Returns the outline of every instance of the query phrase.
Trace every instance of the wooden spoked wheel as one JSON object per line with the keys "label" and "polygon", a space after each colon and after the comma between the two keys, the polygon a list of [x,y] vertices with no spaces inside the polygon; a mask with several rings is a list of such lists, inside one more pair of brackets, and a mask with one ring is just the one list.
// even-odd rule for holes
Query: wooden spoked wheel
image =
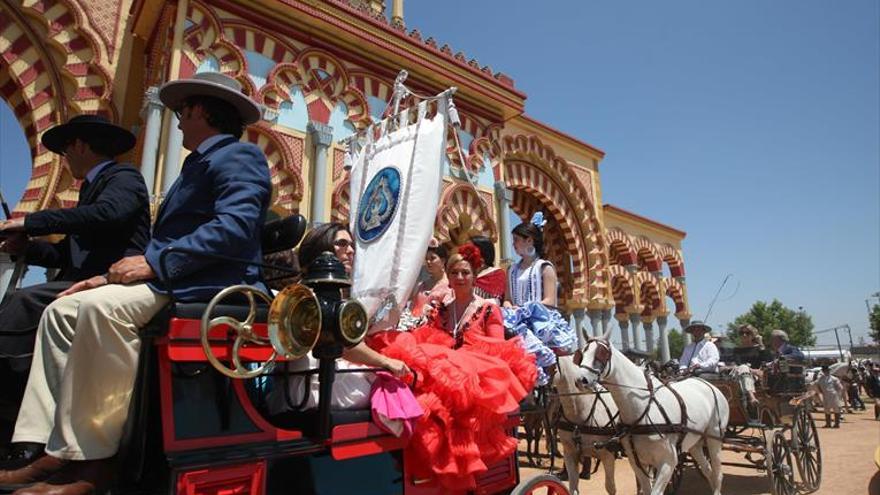
{"label": "wooden spoked wheel", "polygon": [[511,495],[568,495],[570,493],[566,487],[557,477],[548,474],[544,474],[522,481],[511,491]]}
{"label": "wooden spoked wheel", "polygon": [[805,407],[799,407],[795,413],[792,434],[792,451],[796,460],[799,483],[803,491],[807,493],[817,491],[821,483],[821,471],[822,465],[821,452],[817,430],[814,420]]}
{"label": "wooden spoked wheel", "polygon": [[772,493],[775,495],[793,495],[797,493],[794,482],[792,456],[789,440],[787,440],[781,430],[776,430],[768,440],[766,450],[767,473],[771,484]]}

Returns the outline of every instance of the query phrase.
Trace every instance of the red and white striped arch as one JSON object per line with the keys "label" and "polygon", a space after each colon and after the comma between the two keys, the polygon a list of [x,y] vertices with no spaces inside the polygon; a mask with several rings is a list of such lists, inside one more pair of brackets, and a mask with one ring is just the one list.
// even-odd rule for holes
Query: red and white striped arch
{"label": "red and white striped arch", "polygon": [[290,89],[295,86],[299,86],[303,92],[310,120],[327,123],[334,107],[340,103],[345,105],[347,112],[346,117],[357,130],[365,129],[372,121],[367,100],[362,91],[353,85],[342,63],[329,53],[318,49],[309,49],[301,52],[294,61],[277,64],[269,73],[266,86],[261,90],[263,101],[268,107],[277,109],[282,102],[291,100]]}
{"label": "red and white striped arch", "polygon": [[347,173],[344,178],[338,182],[333,191],[331,199],[331,221],[343,224],[348,225],[350,221],[350,180]]}
{"label": "red and white striped arch", "polygon": [[689,316],[689,310],[685,288],[679,281],[673,278],[664,278],[665,294],[672,299],[675,305],[675,313],[677,317],[682,318]]}
{"label": "red and white striped arch", "polygon": [[246,141],[256,144],[262,149],[267,159],[270,168],[272,187],[272,198],[271,203],[274,207],[279,208],[291,213],[298,211],[303,194],[303,187],[300,168],[294,165],[293,151],[289,148],[280,134],[263,125],[249,126],[244,136]]}
{"label": "red and white striped arch", "polygon": [[510,189],[527,191],[539,198],[560,225],[573,266],[573,282],[572,301],[577,304],[606,307],[612,303],[611,288],[607,270],[608,262],[608,253],[597,216],[596,209],[582,183],[568,167],[567,162],[535,135],[503,136],[500,140],[478,145],[475,149],[487,152],[495,168],[497,163],[502,167],[505,183]]}
{"label": "red and white striped arch", "polygon": [[33,160],[31,176],[24,193],[13,211],[15,217],[53,205],[68,206],[77,200],[77,184],[61,164],[60,158],[43,148],[39,140],[44,131],[67,120],[70,115],[81,113],[101,114],[112,120],[116,120],[116,110],[111,101],[110,84],[111,77],[101,65],[102,45],[83,29],[85,15],[77,5],[60,0],[46,0],[38,2],[14,2],[0,3],[0,96],[8,102],[22,127],[29,144]]}
{"label": "red and white striped arch", "polygon": [[614,306],[619,310],[616,312],[625,312],[624,308],[637,304],[632,274],[627,269],[620,265],[613,265],[609,267],[609,272],[611,279],[613,298],[614,296]]}
{"label": "red and white striped arch", "polygon": [[470,185],[455,181],[446,185],[441,197],[440,204],[435,221],[435,233],[441,242],[455,242],[452,229],[461,225],[460,219],[465,216],[470,222],[470,233],[474,235],[482,235],[490,237],[493,241],[497,240],[497,231],[493,217],[492,210]]}
{"label": "red and white striped arch", "polygon": [[639,288],[639,302],[643,307],[642,316],[658,316],[666,314],[665,301],[663,296],[662,283],[652,273],[641,271],[635,273],[635,281]]}
{"label": "red and white striped arch", "polygon": [[639,265],[652,272],[657,272],[662,270],[662,259],[656,246],[651,240],[644,236],[638,236],[633,241],[633,246],[637,256],[637,261]]}
{"label": "red and white striped arch", "polygon": [[[588,285],[587,273],[588,263],[585,255],[586,249],[584,236],[580,235],[580,228],[574,221],[578,216],[578,212],[570,203],[557,183],[542,170],[527,162],[510,159],[504,161],[505,173],[505,180],[507,187],[517,192],[521,191],[535,197],[542,205],[544,210],[560,228],[563,237],[568,248],[568,252],[572,253],[574,292],[571,299],[577,301],[584,299],[587,295],[585,289]],[[534,212],[517,212],[527,218]]]}
{"label": "red and white striped arch", "polygon": [[293,45],[277,37],[258,29],[251,25],[231,20],[224,20],[222,27],[223,38],[227,40],[240,49],[260,54],[280,64],[294,61],[297,57],[298,52]]}
{"label": "red and white striped arch", "polygon": [[685,276],[684,264],[679,250],[669,244],[663,244],[658,247],[658,252],[662,260],[668,265],[671,277],[680,277]]}
{"label": "red and white striped arch", "polygon": [[609,251],[609,259],[611,266],[620,265],[624,266],[637,264],[637,258],[635,249],[628,235],[620,229],[612,228],[607,230],[605,235]]}

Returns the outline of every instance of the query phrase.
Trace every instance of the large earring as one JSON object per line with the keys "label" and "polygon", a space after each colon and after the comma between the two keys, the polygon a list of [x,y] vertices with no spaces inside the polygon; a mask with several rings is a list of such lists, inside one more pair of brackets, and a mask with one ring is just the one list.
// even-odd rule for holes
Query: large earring
{"label": "large earring", "polygon": [[534,246],[529,246],[526,250],[526,255],[529,257],[535,257],[536,255],[536,250]]}

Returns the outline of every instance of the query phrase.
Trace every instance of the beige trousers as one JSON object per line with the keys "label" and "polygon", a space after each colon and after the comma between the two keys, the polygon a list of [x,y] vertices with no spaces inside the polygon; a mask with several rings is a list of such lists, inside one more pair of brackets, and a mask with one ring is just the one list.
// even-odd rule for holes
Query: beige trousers
{"label": "beige trousers", "polygon": [[100,459],[113,456],[117,452],[128,410],[137,369],[140,344],[137,332],[170,300],[167,296],[154,293],[144,282],[131,285],[107,285],[58,299],[46,308],[39,323],[30,375],[13,436],[13,442],[37,442],[47,444],[46,452],[56,457],[75,460]]}

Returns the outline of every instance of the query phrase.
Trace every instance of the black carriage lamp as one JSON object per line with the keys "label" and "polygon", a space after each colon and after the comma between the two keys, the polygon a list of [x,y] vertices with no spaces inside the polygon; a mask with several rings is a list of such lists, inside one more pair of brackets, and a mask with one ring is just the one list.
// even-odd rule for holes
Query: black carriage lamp
{"label": "black carriage lamp", "polygon": [[308,265],[302,284],[289,286],[277,295],[270,310],[269,321],[269,334],[276,352],[290,359],[301,357],[311,350],[313,356],[319,360],[318,376],[319,382],[318,423],[318,436],[328,439],[330,431],[330,411],[332,392],[336,371],[336,359],[341,357],[345,348],[354,346],[361,342],[366,335],[368,325],[367,315],[363,306],[355,300],[343,298],[343,291],[352,285],[342,263],[331,252],[324,252]]}
{"label": "black carriage lamp", "polygon": [[296,359],[311,351],[314,357],[320,359],[335,359],[341,356],[344,348],[356,345],[364,339],[367,329],[367,315],[362,305],[357,301],[343,298],[342,291],[350,287],[351,282],[342,263],[331,252],[324,252],[311,262],[301,283],[289,286],[282,290],[273,301],[268,320],[270,337],[276,351],[289,359]]}

